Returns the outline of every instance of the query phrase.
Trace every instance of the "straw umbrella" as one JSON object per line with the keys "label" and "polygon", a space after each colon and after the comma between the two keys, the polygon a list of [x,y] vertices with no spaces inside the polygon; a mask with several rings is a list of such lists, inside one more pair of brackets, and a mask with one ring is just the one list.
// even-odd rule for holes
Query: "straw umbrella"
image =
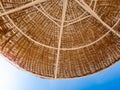
{"label": "straw umbrella", "polygon": [[105,69],[110,66],[119,61],[120,55],[120,31],[119,33],[120,27],[120,0],[0,0],[0,50],[2,54],[8,58],[11,63],[22,69],[30,72],[43,78],[54,79],[65,79],[76,78],[85,76],[90,75]]}

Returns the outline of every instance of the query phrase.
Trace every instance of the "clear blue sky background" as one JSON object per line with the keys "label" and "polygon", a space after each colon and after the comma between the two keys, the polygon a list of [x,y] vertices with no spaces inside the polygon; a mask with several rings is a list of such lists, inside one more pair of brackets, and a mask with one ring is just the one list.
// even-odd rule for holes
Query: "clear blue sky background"
{"label": "clear blue sky background", "polygon": [[18,69],[12,65],[1,55],[0,56],[0,90],[120,90],[120,62],[114,65],[108,69],[107,69],[102,72],[95,74],[94,75],[82,78],[69,80],[50,80],[42,79],[33,75],[29,73]]}

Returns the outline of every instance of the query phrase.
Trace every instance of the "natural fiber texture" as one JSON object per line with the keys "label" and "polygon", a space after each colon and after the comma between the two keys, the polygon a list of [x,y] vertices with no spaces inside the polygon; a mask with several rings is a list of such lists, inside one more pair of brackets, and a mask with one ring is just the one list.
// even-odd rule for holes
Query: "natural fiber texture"
{"label": "natural fiber texture", "polygon": [[0,50],[2,54],[9,58],[12,63],[17,64],[21,68],[38,75],[44,78],[51,78],[60,79],[80,77],[92,74],[102,70],[108,67],[118,61],[120,57],[120,20],[120,0],[0,0]]}

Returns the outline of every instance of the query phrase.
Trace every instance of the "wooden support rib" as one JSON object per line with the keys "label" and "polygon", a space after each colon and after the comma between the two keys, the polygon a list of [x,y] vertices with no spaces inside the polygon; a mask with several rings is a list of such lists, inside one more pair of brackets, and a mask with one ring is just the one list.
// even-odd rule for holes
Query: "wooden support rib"
{"label": "wooden support rib", "polygon": [[[100,41],[101,40],[111,32],[112,31],[107,31],[106,33],[99,38],[94,41],[90,43],[79,47],[71,48],[61,48],[61,50],[75,50],[87,47],[92,45]],[[120,19],[118,19],[118,20],[114,25],[112,28],[116,28],[114,27],[117,26],[120,21]]]}
{"label": "wooden support rib", "polygon": [[52,16],[50,16],[37,7],[35,5],[34,7],[45,16],[51,21],[59,27],[61,26],[52,18],[50,17]]}
{"label": "wooden support rib", "polygon": [[[6,15],[16,12],[21,10],[32,6],[36,4],[41,3],[47,0],[36,0],[27,4],[14,9],[8,10],[10,11],[5,11],[5,12],[0,14],[0,17]],[[1,2],[0,1],[0,3],[1,3]]]}
{"label": "wooden support rib", "polygon": [[97,3],[98,0],[95,0],[94,3],[93,11],[95,11]]}
{"label": "wooden support rib", "polygon": [[81,7],[89,13],[95,18],[104,26],[107,28],[116,35],[120,38],[120,34],[118,33],[111,27],[107,24],[94,12],[84,1],[85,0],[82,0],[78,1],[80,0],[75,0]]}
{"label": "wooden support rib", "polygon": [[60,57],[59,59],[60,55],[60,48],[61,50],[60,46],[61,48],[61,43],[63,31],[65,19],[66,13],[67,8],[68,0],[63,0],[63,5],[62,14],[62,18],[60,30],[59,42],[58,43],[58,49],[56,62],[55,66],[56,64],[55,69],[55,78],[57,78],[58,68],[59,61]]}
{"label": "wooden support rib", "polygon": [[[49,46],[41,43],[37,41],[36,41],[29,36],[24,33],[18,26],[16,26],[12,19],[7,15],[6,15],[9,20],[16,29],[23,35],[31,41],[35,43],[37,45],[39,45],[47,48],[56,49],[57,51],[57,48],[55,47]],[[1,3],[0,4],[1,6],[4,12],[5,12],[5,10]]]}

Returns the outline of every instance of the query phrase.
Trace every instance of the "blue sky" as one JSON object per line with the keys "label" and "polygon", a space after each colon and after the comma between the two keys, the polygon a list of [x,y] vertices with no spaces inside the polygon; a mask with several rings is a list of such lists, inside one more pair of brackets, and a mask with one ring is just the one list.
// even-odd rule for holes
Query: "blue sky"
{"label": "blue sky", "polygon": [[114,65],[108,69],[105,70],[99,73],[95,74],[94,75],[82,78],[69,80],[52,80],[42,79],[33,75],[29,73],[18,69],[9,63],[6,58],[1,55],[0,56],[0,90],[120,90],[120,62]]}

